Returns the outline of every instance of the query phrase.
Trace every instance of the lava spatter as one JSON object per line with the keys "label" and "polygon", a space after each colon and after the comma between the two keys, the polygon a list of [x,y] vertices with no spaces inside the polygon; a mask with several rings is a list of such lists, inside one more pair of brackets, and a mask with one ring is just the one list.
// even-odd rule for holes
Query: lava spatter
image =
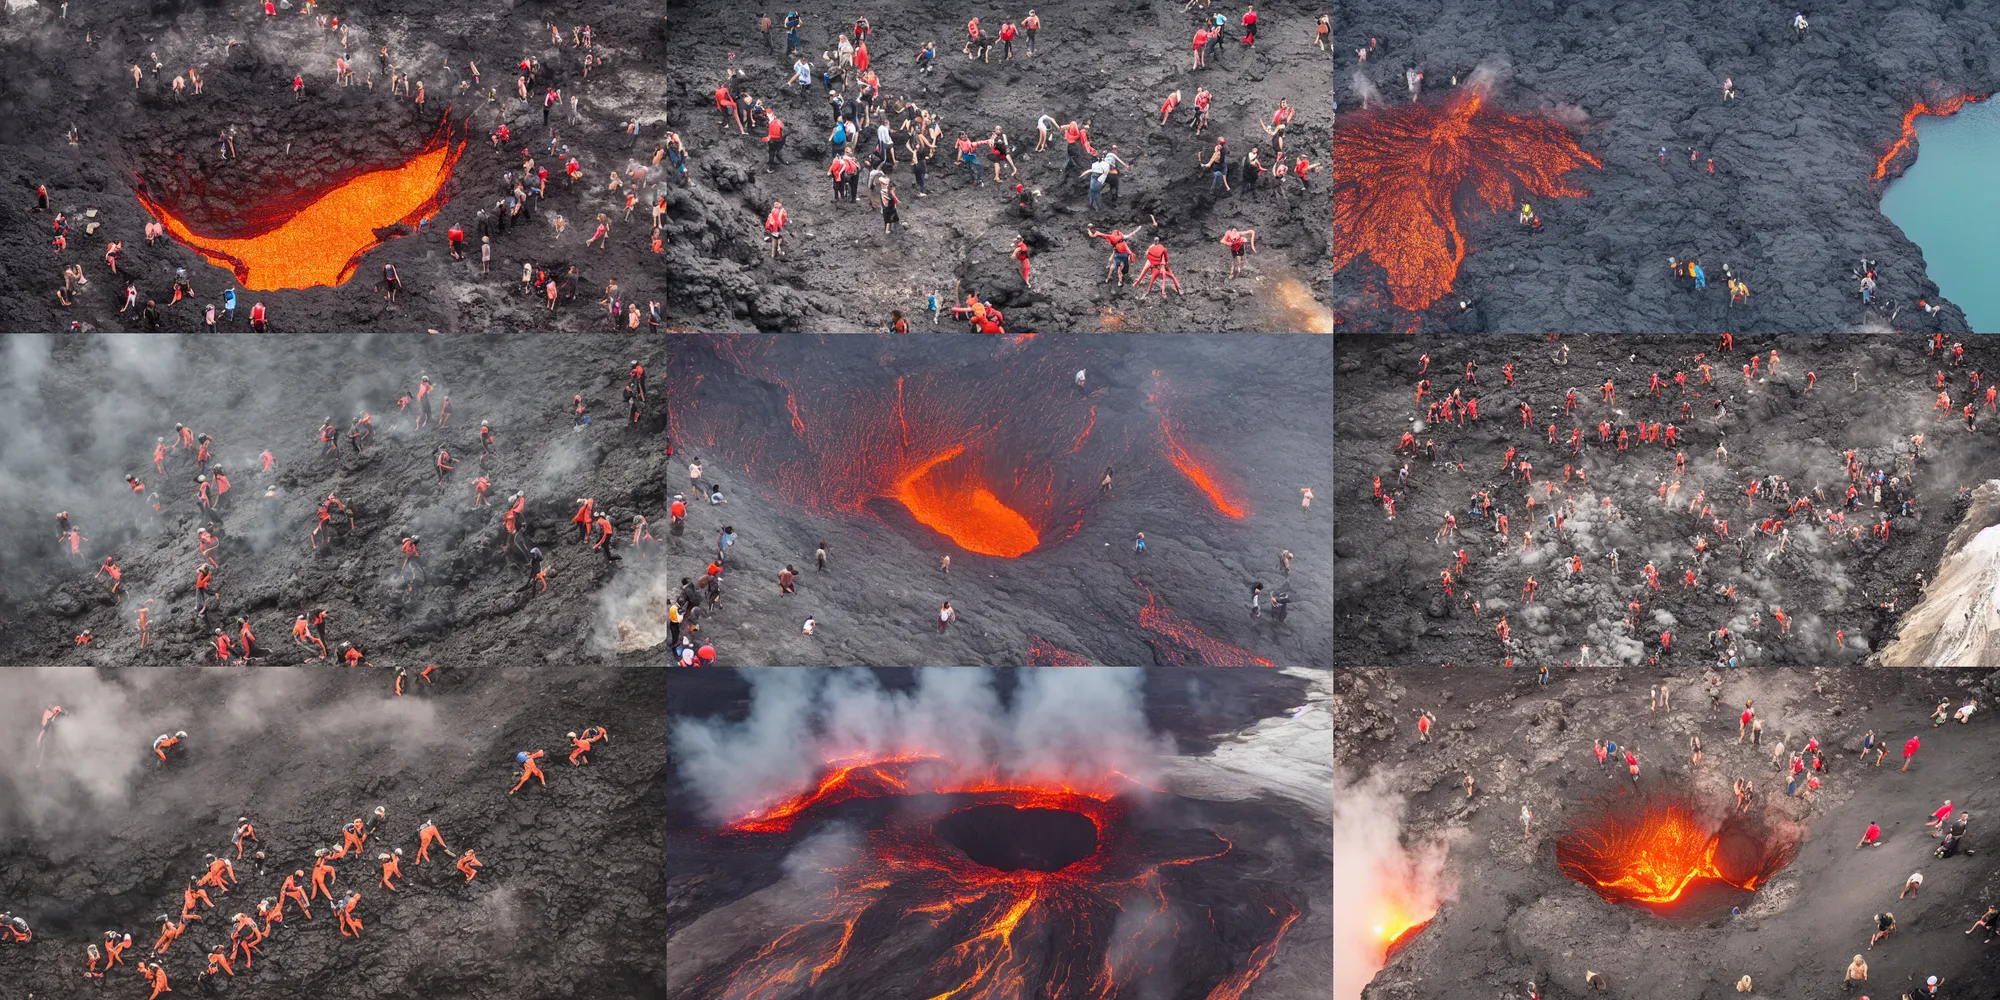
{"label": "lava spatter", "polygon": [[[799,996],[855,996],[886,987],[876,964],[895,963],[918,980],[909,995],[924,1000],[1112,1000],[1157,987],[1161,964],[1184,961],[1178,935],[1212,928],[1199,907],[1177,904],[1177,870],[1230,856],[1235,845],[1209,830],[1183,831],[1169,837],[1137,828],[1132,816],[1152,789],[1114,770],[1086,778],[967,774],[939,754],[905,753],[832,761],[813,787],[733,822],[716,836],[734,840],[791,835],[862,799],[895,799],[842,816],[869,818],[852,853],[819,869],[827,887],[813,916],[783,929],[709,977],[695,982],[688,996],[732,1000],[775,1000]],[[1258,945],[1202,971],[1202,981],[1176,983],[1174,996],[1237,1000],[1268,966],[1300,911],[1289,900],[1271,899],[1258,906]],[[1209,940],[1192,952],[1205,953],[1216,945]]]}
{"label": "lava spatter", "polygon": [[1600,167],[1602,162],[1581,148],[1565,125],[1542,114],[1502,110],[1482,88],[1465,86],[1440,103],[1422,102],[1366,109],[1344,116],[1333,140],[1334,225],[1333,268],[1337,272],[1364,255],[1384,269],[1392,301],[1404,310],[1424,309],[1449,291],[1468,249],[1456,202],[1463,191],[1495,213],[1512,208],[1517,187],[1539,197],[1585,197],[1587,192],[1568,183],[1564,175],[1585,166]]}

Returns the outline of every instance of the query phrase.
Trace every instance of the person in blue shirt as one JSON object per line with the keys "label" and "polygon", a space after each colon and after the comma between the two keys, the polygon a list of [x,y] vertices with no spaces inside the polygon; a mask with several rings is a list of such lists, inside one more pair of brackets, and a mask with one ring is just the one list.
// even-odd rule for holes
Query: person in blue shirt
{"label": "person in blue shirt", "polygon": [[719,534],[718,541],[718,563],[725,562],[728,550],[735,542],[737,537],[732,526],[724,526]]}
{"label": "person in blue shirt", "polygon": [[1134,544],[1134,549],[1135,553],[1142,553],[1148,550],[1144,532],[1137,532]]}
{"label": "person in blue shirt", "polygon": [[224,301],[224,311],[229,322],[233,323],[235,311],[237,306],[237,297],[235,289],[231,288],[225,292]]}

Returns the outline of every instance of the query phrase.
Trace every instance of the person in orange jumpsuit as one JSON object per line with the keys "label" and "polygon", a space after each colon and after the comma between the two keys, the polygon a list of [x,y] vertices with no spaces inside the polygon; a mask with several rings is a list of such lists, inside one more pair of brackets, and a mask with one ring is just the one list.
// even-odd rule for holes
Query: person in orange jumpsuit
{"label": "person in orange jumpsuit", "polygon": [[141,974],[146,976],[152,987],[148,1000],[155,1000],[160,994],[171,991],[164,968],[157,962],[152,962],[150,966],[150,974],[146,963],[140,963]]}
{"label": "person in orange jumpsuit", "polygon": [[587,755],[597,742],[608,740],[608,731],[601,727],[588,727],[581,736],[574,732],[566,734],[573,741],[573,749],[569,756],[569,762],[574,766],[580,766],[580,758],[582,763],[589,763]]}
{"label": "person in orange jumpsuit", "polygon": [[416,858],[415,864],[419,864],[428,859],[428,848],[433,842],[448,854],[454,856],[446,844],[434,822],[427,819],[419,828],[420,842]]}
{"label": "person in orange jumpsuit", "polygon": [[269,936],[273,924],[284,922],[282,903],[276,906],[272,906],[272,901],[267,898],[259,901],[257,905],[257,914],[264,922],[260,933],[265,937]]}
{"label": "person in orange jumpsuit", "polygon": [[233,871],[233,864],[227,859],[208,854],[208,870],[196,884],[201,885],[212,885],[226,893],[229,885],[237,881]]}
{"label": "person in orange jumpsuit", "polygon": [[320,652],[318,658],[324,659],[326,655],[326,650],[323,642],[315,635],[310,632],[306,615],[302,614],[295,619],[292,630],[296,644],[310,648],[309,642],[318,645]]}
{"label": "person in orange jumpsuit", "polygon": [[358,648],[353,646],[351,642],[344,642],[340,645],[343,650],[341,657],[349,668],[361,665],[365,662],[365,654]]}
{"label": "person in orange jumpsuit", "polygon": [[161,918],[162,924],[160,936],[152,950],[152,954],[156,957],[164,953],[168,948],[183,932],[186,926],[185,921],[178,923],[174,922],[170,916],[163,914]]}
{"label": "person in orange jumpsuit", "polygon": [[231,957],[240,956],[247,970],[251,966],[253,953],[263,939],[263,935],[259,932],[253,918],[244,913],[239,912],[233,916],[234,923],[231,933]]}
{"label": "person in orange jumpsuit", "polygon": [[111,594],[117,599],[123,572],[116,564],[113,556],[106,556],[96,575],[101,576],[108,573],[111,579]]}
{"label": "person in orange jumpsuit", "polygon": [[522,787],[531,777],[537,779],[543,786],[547,785],[542,771],[536,763],[539,758],[545,756],[546,750],[537,750],[532,752],[522,751],[517,753],[516,759],[524,768],[517,785],[507,794],[512,795]]}
{"label": "person in orange jumpsuit", "polygon": [[217,944],[207,956],[207,966],[204,976],[213,976],[219,970],[226,973],[233,978],[235,974],[224,946]]}
{"label": "person in orange jumpsuit", "polygon": [[296,903],[309,920],[313,919],[310,909],[310,899],[303,888],[299,886],[297,879],[305,877],[304,870],[297,870],[286,878],[281,888],[279,900],[280,910],[288,900]]}
{"label": "person in orange jumpsuit", "polygon": [[329,900],[333,899],[329,883],[337,877],[337,873],[328,860],[326,849],[322,848],[315,851],[315,864],[311,876],[312,892],[309,898],[316,899],[323,892]]}
{"label": "person in orange jumpsuit", "polygon": [[477,869],[483,868],[483,864],[472,850],[468,850],[458,857],[456,868],[465,875],[468,882],[473,881]]}
{"label": "person in orange jumpsuit", "polygon": [[176,745],[188,735],[185,731],[178,731],[171,735],[162,735],[153,741],[152,748],[159,760],[164,764],[167,759],[166,751]]}
{"label": "person in orange jumpsuit", "polygon": [[396,848],[390,853],[383,853],[378,855],[378,859],[383,862],[382,869],[381,884],[390,891],[397,891],[397,887],[393,883],[393,878],[401,876],[400,866],[401,848]]}
{"label": "person in orange jumpsuit", "polygon": [[[89,944],[87,948],[88,963],[85,978],[103,979],[103,973],[99,967],[103,959],[98,944]],[[150,981],[150,976],[142,963],[140,970]]]}
{"label": "person in orange jumpsuit", "polygon": [[105,940],[104,945],[106,960],[105,967],[107,971],[113,964],[123,964],[122,954],[131,947],[133,941],[129,933],[121,935],[115,931],[106,931],[104,936]]}
{"label": "person in orange jumpsuit", "polygon": [[256,835],[253,825],[244,817],[238,817],[238,826],[233,837],[233,841],[236,847],[238,860],[242,857],[244,839],[261,843]]}
{"label": "person in orange jumpsuit", "polygon": [[340,929],[343,936],[360,936],[363,925],[352,913],[361,898],[359,892],[351,892],[334,907],[340,923]]}
{"label": "person in orange jumpsuit", "polygon": [[594,506],[594,500],[590,498],[576,498],[580,506],[570,523],[576,523],[580,526],[579,542],[587,542],[594,522],[593,512]]}
{"label": "person in orange jumpsuit", "polygon": [[216,659],[218,663],[226,663],[231,657],[232,648],[228,637],[218,627],[214,632],[213,642],[215,650]]}
{"label": "person in orange jumpsuit", "polygon": [[205,891],[198,886],[195,879],[190,878],[184,892],[184,904],[181,918],[183,922],[191,920],[197,921],[201,919],[195,908],[195,904],[198,900],[204,907],[213,908],[214,904]]}
{"label": "person in orange jumpsuit", "polygon": [[367,833],[362,820],[358,817],[342,828],[343,843],[340,849],[328,857],[336,860],[358,852],[366,845]]}

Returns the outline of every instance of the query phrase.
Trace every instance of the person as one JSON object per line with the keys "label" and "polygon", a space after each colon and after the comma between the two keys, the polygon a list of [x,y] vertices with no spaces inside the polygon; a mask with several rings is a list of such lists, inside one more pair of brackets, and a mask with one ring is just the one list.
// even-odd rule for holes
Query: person
{"label": "person", "polygon": [[797,573],[793,566],[787,564],[780,572],[778,576],[778,582],[781,594],[791,594],[795,592],[795,581]]}
{"label": "person", "polygon": [[1881,831],[1878,822],[1871,820],[1856,848],[1881,846],[1879,840]]}
{"label": "person", "polygon": [[956,617],[956,613],[948,600],[942,604],[938,614],[938,632],[941,634],[945,632],[948,626]]}
{"label": "person", "polygon": [[1852,984],[1858,982],[1866,982],[1868,978],[1868,968],[1861,954],[1855,954],[1846,970],[1844,978],[1844,984]]}
{"label": "person", "polygon": [[468,882],[473,880],[478,869],[484,868],[483,863],[477,857],[473,850],[469,849],[459,856],[455,866],[459,871],[465,875]]}
{"label": "person", "polygon": [[1243,264],[1243,256],[1246,248],[1251,252],[1256,252],[1255,242],[1256,234],[1255,230],[1248,229],[1240,230],[1232,228],[1227,230],[1219,242],[1231,251],[1231,264],[1229,277],[1234,278],[1240,274]]}
{"label": "person", "polygon": [[1420,742],[1428,743],[1430,732],[1434,724],[1434,717],[1426,710],[1420,712],[1417,722],[1417,729]]}
{"label": "person", "polygon": [[1952,801],[1947,799],[1942,806],[1932,813],[1930,821],[1925,824],[1927,829],[1935,829],[1942,833],[1944,825],[1951,815],[1954,809]]}
{"label": "person", "polygon": [[816,571],[825,571],[827,563],[827,550],[825,540],[818,541],[815,553],[816,567]]}
{"label": "person", "polygon": [[511,795],[518,791],[531,777],[537,779],[544,787],[546,783],[544,774],[535,762],[546,754],[545,750],[530,751],[518,751],[515,757],[517,762],[522,764],[524,768],[517,785],[507,793]]}
{"label": "person", "polygon": [[782,255],[782,243],[785,234],[784,230],[789,218],[782,201],[775,199],[764,223],[766,238],[771,243],[771,255],[773,260]]}
{"label": "person", "polygon": [[1144,531],[1136,532],[1134,547],[1134,553],[1143,553],[1147,551],[1147,546]]}
{"label": "person", "polygon": [[1899,899],[1905,896],[1916,896],[1923,881],[1922,873],[1918,872],[1910,875],[1899,895]]}
{"label": "person", "polygon": [[1993,938],[1996,928],[2000,928],[2000,908],[2000,907],[1988,906],[1983,915],[1969,928],[1965,931],[1965,935],[1970,935],[1976,930],[1982,927],[1986,928],[1989,943]]}
{"label": "person", "polygon": [[1533,815],[1530,807],[1524,804],[1521,809],[1520,814],[1520,818],[1524,831],[1524,837],[1531,836],[1531,826]]}
{"label": "person", "polygon": [[1876,929],[1870,940],[1868,948],[1872,950],[1875,944],[1884,939],[1896,928],[1893,912],[1885,911],[1875,915],[1874,920]]}
{"label": "person", "polygon": [[1903,761],[1902,771],[1907,772],[1909,765],[1920,748],[1920,739],[1913,735],[1906,743],[1903,752]]}
{"label": "person", "polygon": [[[1977,707],[1977,700],[1970,700],[1953,713],[1953,718],[1962,725],[1968,723]],[[1994,391],[1989,388],[1989,401],[1993,398],[1990,394]]]}

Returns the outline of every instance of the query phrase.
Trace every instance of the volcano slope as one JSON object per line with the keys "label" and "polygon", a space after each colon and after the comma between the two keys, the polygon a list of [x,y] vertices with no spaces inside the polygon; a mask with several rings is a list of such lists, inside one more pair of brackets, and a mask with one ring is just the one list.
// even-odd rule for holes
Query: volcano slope
{"label": "volcano slope", "polygon": [[[1996,737],[1983,713],[1997,680],[1992,671],[1820,669],[1560,672],[1546,689],[1518,671],[1421,669],[1336,672],[1334,710],[1336,768],[1342,779],[1335,838],[1339,913],[1338,961],[1380,971],[1335,993],[1342,1000],[1411,1000],[1478,995],[1524,997],[1531,978],[1550,1000],[1599,996],[1687,1000],[1733,996],[1740,977],[1751,977],[1751,996],[1803,1000],[1836,997],[1850,956],[1864,954],[1870,980],[1855,993],[1895,997],[1938,975],[1945,990],[1976,996],[2000,969],[1989,933],[1963,934],[2000,892],[2000,867],[1981,827],[1992,804],[1991,760]],[[1795,858],[1753,892],[1695,884],[1673,905],[1650,908],[1610,903],[1560,869],[1561,844],[1598,811],[1669,792],[1706,803],[1712,822],[1737,810],[1731,784],[1740,776],[1754,783],[1750,806],[1737,819],[1797,845]],[[1406,940],[1384,969],[1383,946],[1359,916],[1383,906],[1410,905],[1434,921]],[[1923,823],[1945,799],[1974,815],[1957,856],[1939,860]],[[1818,790],[1787,797],[1785,761],[1816,738],[1825,763]],[[1597,738],[1635,749],[1641,772],[1636,787],[1621,764],[1592,773]],[[1969,725],[1930,726],[1927,716],[1940,700],[1956,707],[1975,698],[1982,707]],[[1746,699],[1764,722],[1760,746],[1737,745],[1735,730]],[[1871,915],[1892,911],[1898,930],[1870,950]],[[1890,749],[1884,767],[1859,755],[1870,731]],[[1907,773],[1897,770],[1898,749],[1912,736],[1922,743]],[[1414,717],[1427,710],[1437,719],[1428,744],[1417,741]],[[1879,847],[1855,849],[1871,821],[1882,827]],[[1917,897],[1896,894],[1912,871],[1926,876]],[[1656,684],[1668,690],[1670,709],[1648,710]],[[1586,969],[1606,977],[1606,994],[1585,986]],[[1702,762],[1691,764],[1689,736],[1703,741]],[[1533,813],[1527,838],[1518,817],[1525,806]],[[1471,799],[1462,788],[1467,771],[1476,779]]]}
{"label": "volcano slope", "polygon": [[[1091,669],[940,670],[676,672],[670,680],[671,838],[678,867],[669,875],[669,994],[677,998],[904,995],[1225,998],[1324,998],[1331,978],[1327,672]],[[1014,857],[1061,848],[1069,865],[1014,869]]]}
{"label": "volcano slope", "polygon": [[[1325,330],[1329,212],[1324,166],[1332,116],[1323,103],[1331,60],[1314,42],[1315,20],[1327,7],[1311,0],[1262,4],[1254,48],[1231,29],[1208,68],[1192,70],[1191,39],[1202,16],[1223,13],[1234,23],[1243,10],[1102,0],[1043,6],[1034,56],[1021,36],[1008,62],[997,44],[988,63],[961,53],[972,17],[990,34],[1025,16],[1025,7],[1002,12],[971,3],[802,4],[801,46],[817,70],[858,15],[874,22],[867,43],[893,128],[902,129],[904,101],[935,114],[941,132],[921,198],[902,131],[896,135],[901,228],[885,236],[880,211],[831,199],[829,136],[836,124],[826,85],[789,88],[784,28],[758,36],[758,9],[680,0],[668,4],[667,118],[691,149],[690,185],[669,192],[669,263],[678,295],[705,329],[881,330],[895,309],[914,317],[930,295],[977,294],[1006,311],[1008,329],[1105,330]],[[1136,289],[1105,286],[1106,247],[1085,230],[1149,226],[1134,252],[1157,237],[1171,252],[1187,294],[1147,300]],[[1238,166],[1254,145],[1272,165],[1271,116],[1285,99],[1298,114],[1283,141],[1288,164],[1303,155],[1317,167],[1303,187],[1296,180],[1250,189],[1232,172],[1229,192],[1209,196],[1209,172],[1201,168],[1219,136]],[[1126,159],[1118,193],[1090,210],[1082,165],[1067,171],[1060,128],[1037,154],[1037,120],[1093,121],[1091,147]],[[715,104],[715,91],[731,70],[746,113],[754,94],[788,124],[787,166],[768,170],[761,125],[742,136]],[[1019,173],[995,185],[982,148],[985,185],[975,187],[956,158],[957,139],[985,140],[996,125],[1005,132]],[[761,229],[774,198],[785,203],[792,220],[785,258],[773,263]],[[1256,229],[1258,250],[1234,280],[1220,238],[1228,229]],[[1190,126],[1198,87],[1211,90],[1210,127],[1197,137]],[[1025,288],[1012,252],[1018,235],[1032,248],[1033,288]],[[928,41],[938,46],[934,73],[920,74],[916,56]],[[1017,209],[1016,183],[1039,193],[1032,217]],[[1160,125],[1162,102],[1178,88],[1184,100],[1169,125]],[[871,125],[853,149],[858,160],[873,153],[876,135]],[[834,82],[850,103],[857,91]]]}
{"label": "volcano slope", "polygon": [[[1338,338],[1336,453],[1351,476],[1336,494],[1340,661],[1360,665],[1626,662],[1855,663],[1871,658],[1896,635],[1970,502],[1970,487],[2000,475],[1993,414],[1970,378],[2000,366],[1996,348],[1975,337],[1955,364],[1950,347],[1931,357],[1926,339],[1741,337],[1728,352],[1682,337],[1613,336],[1548,342],[1539,338]],[[1458,390],[1482,403],[1478,420],[1431,427],[1411,388],[1426,378],[1436,399]],[[1675,425],[1679,447],[1637,440],[1639,423]],[[1531,466],[1532,484],[1501,468],[1509,448]],[[1394,503],[1395,519],[1372,497],[1375,476]],[[1404,432],[1415,433],[1419,455],[1395,454]],[[1935,410],[1941,371],[1952,420]],[[1458,519],[1455,542],[1437,538],[1449,515]],[[1488,518],[1471,509],[1482,492],[1492,501]],[[1477,387],[1462,382],[1466,363],[1477,362]],[[1533,429],[1522,429],[1518,407],[1532,406]],[[1975,402],[1976,431],[1957,417]],[[1665,383],[1657,400],[1647,390],[1655,372]],[[1857,488],[1857,508],[1844,510],[1850,480]],[[1571,456],[1571,431],[1581,431],[1581,457]],[[1886,479],[1878,502],[1869,480],[1878,472]],[[1571,387],[1579,400],[1574,415],[1563,411]],[[1633,433],[1629,452],[1617,450],[1620,432]],[[1512,362],[1515,386],[1506,386],[1501,365]],[[1546,521],[1552,511],[1566,519],[1558,533]],[[1649,562],[1658,570],[1657,588],[1643,575]],[[1911,444],[1917,434],[1925,439],[1914,463]],[[1686,396],[1671,380],[1686,372]],[[1616,397],[1601,401],[1607,379]],[[1496,634],[1504,617],[1511,639]]]}
{"label": "volcano slope", "polygon": [[[659,939],[661,935],[663,671],[651,668],[558,671],[523,666],[441,670],[397,697],[386,671],[323,668],[9,669],[0,693],[1,781],[9,806],[0,816],[0,906],[30,922],[35,940],[0,946],[0,978],[25,995],[72,996],[86,971],[86,948],[110,929],[131,934],[135,947],[99,986],[118,993],[145,990],[134,968],[156,944],[162,911],[180,916],[183,889],[213,855],[232,861],[237,885],[207,891],[213,903],[159,959],[176,995],[200,995],[204,953],[227,939],[232,915],[277,897],[284,877],[313,866],[315,850],[341,847],[340,827],[383,806],[386,812],[358,856],[335,862],[334,892],[359,892],[360,938],[341,937],[326,902],[315,901],[310,922],[291,905],[248,968],[238,960],[223,992],[335,997],[661,996]],[[469,882],[435,848],[418,863],[418,827],[434,821],[452,852],[474,852],[484,868]],[[569,766],[564,732],[604,725],[611,735],[579,768]],[[546,785],[532,783],[510,798],[518,750],[546,749]],[[382,886],[379,855],[394,847],[404,853],[395,893]],[[158,734],[187,732],[161,766],[148,747]],[[230,845],[241,815],[255,828],[240,860]],[[66,711],[48,726],[38,751],[35,719],[57,703]]]}
{"label": "volcano slope", "polygon": [[[1330,662],[1331,513],[1297,506],[1300,488],[1326,484],[1331,340],[1311,337],[921,338],[446,336],[202,338],[107,336],[6,341],[4,506],[17,514],[0,537],[8,573],[0,619],[0,659],[29,663],[182,663],[211,661],[212,632],[248,617],[272,663],[298,663],[319,654],[286,634],[298,616],[327,610],[326,644],[353,643],[384,667],[525,657],[551,663],[661,661],[669,655],[668,606],[685,578],[702,579],[723,526],[737,531],[715,605],[702,596],[697,632],[725,664],[1145,662],[1323,666]],[[210,465],[228,470],[230,507],[210,518],[198,504],[194,449],[170,449],[155,472],[151,437],[175,441],[176,422],[213,439]],[[582,541],[572,518],[586,496],[614,525],[619,563]],[[621,397],[631,360],[643,360],[651,403],[632,425]],[[198,616],[204,528],[216,537],[213,608]],[[525,498],[519,547],[509,552],[505,510],[516,490]],[[366,410],[377,432],[356,454],[342,427]],[[703,493],[722,486],[728,505],[707,505],[686,475],[701,460]],[[415,429],[420,408],[449,401],[451,421]],[[315,543],[317,512],[331,493],[344,505]],[[530,577],[522,549],[545,553],[546,591]],[[673,493],[689,500],[684,534],[668,528]],[[438,387],[423,403],[396,404],[425,375]],[[152,644],[140,650],[136,612],[150,599]],[[439,445],[459,465],[441,490],[434,458]],[[776,577],[787,564],[802,571],[794,594],[781,594]],[[75,551],[50,528],[62,510],[77,533]],[[317,428],[334,419],[338,455],[324,455]],[[400,541],[414,536],[420,560],[406,578]],[[1252,584],[1265,583],[1263,618],[1246,610]],[[946,600],[961,615],[942,636],[934,623]],[[489,421],[496,442],[482,463],[479,423]],[[121,569],[119,592],[98,570],[107,556]],[[1293,594],[1285,620],[1271,615],[1270,597]],[[474,506],[476,477],[491,483],[490,505]],[[657,543],[631,547],[641,515]],[[130,491],[123,475],[136,475],[159,510]],[[829,565],[816,572],[813,553],[824,541]],[[578,426],[576,395],[595,422]]]}
{"label": "volcano slope", "polygon": [[[1907,131],[1909,110],[2000,90],[2000,5],[1991,0],[1842,0],[1805,9],[1810,27],[1801,40],[1790,26],[1795,9],[1742,6],[1719,10],[1690,2],[1602,4],[1548,0],[1470,6],[1426,0],[1386,0],[1336,11],[1336,161],[1374,144],[1372,118],[1407,105],[1406,70],[1421,70],[1426,103],[1449,102],[1452,86],[1491,79],[1496,104],[1562,122],[1600,165],[1566,175],[1587,197],[1530,196],[1518,185],[1497,200],[1509,213],[1528,200],[1543,222],[1537,231],[1472,203],[1471,190],[1459,192],[1457,214],[1470,247],[1450,294],[1417,312],[1391,305],[1379,262],[1357,261],[1334,275],[1332,301],[1340,329],[1641,332],[1672,330],[1790,332],[1901,330],[1964,332],[1967,320],[1927,277],[1922,253],[1878,208],[1885,185],[1914,160],[1913,143],[1888,156]],[[1710,280],[1704,292],[1673,277],[1668,258],[1699,260]],[[1875,262],[1879,296],[1864,307],[1854,270],[1863,257]],[[1721,270],[1725,262],[1751,289],[1750,300],[1731,309]],[[1390,216],[1414,231],[1421,216],[1405,212]],[[1379,46],[1363,63],[1356,56],[1373,38]],[[1945,307],[1934,315],[1918,308],[1919,299]],[[1342,231],[1335,245],[1370,235]],[[1724,100],[1726,78],[1740,96]]]}

